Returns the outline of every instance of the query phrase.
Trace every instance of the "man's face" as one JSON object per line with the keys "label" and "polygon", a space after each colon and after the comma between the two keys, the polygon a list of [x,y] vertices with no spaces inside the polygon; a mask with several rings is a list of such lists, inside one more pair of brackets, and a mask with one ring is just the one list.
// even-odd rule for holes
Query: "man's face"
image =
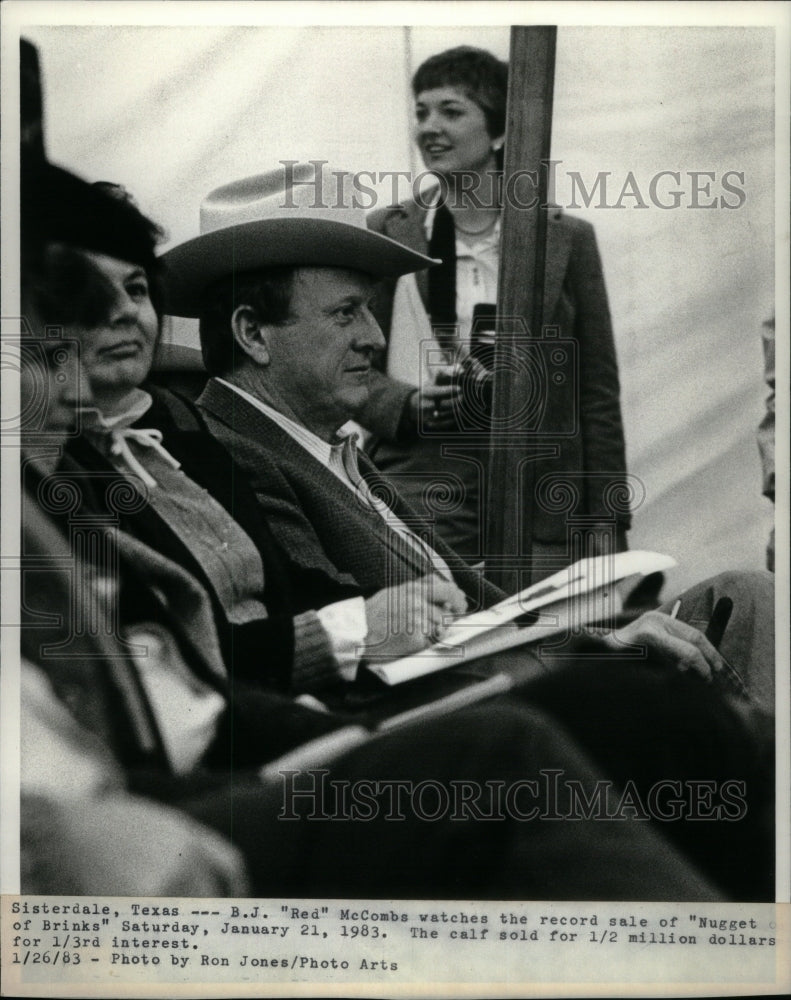
{"label": "man's face", "polygon": [[23,452],[27,458],[33,458],[44,471],[52,472],[59,459],[59,451],[76,432],[78,426],[77,409],[91,400],[90,392],[80,361],[78,343],[73,340],[57,338],[29,338],[21,344],[20,397],[22,419],[20,433]]}
{"label": "man's face", "polygon": [[268,328],[267,343],[270,359],[268,369],[269,383],[276,394],[305,425],[326,440],[364,404],[368,398],[371,361],[375,351],[385,347],[383,335],[370,310],[375,288],[375,280],[360,272],[338,268],[300,268],[295,274],[291,307],[292,318],[285,326]]}
{"label": "man's face", "polygon": [[[78,409],[91,401],[90,389],[81,362],[80,346],[71,327],[64,328],[55,322],[57,311],[46,319],[41,308],[53,308],[46,294],[52,287],[59,287],[57,268],[52,257],[43,254],[41,259],[25,273],[22,290],[22,307],[29,335],[20,339],[18,356],[21,447],[24,456],[46,473],[52,472],[58,463],[61,450],[79,429]],[[51,327],[56,336],[41,335],[45,327]]]}

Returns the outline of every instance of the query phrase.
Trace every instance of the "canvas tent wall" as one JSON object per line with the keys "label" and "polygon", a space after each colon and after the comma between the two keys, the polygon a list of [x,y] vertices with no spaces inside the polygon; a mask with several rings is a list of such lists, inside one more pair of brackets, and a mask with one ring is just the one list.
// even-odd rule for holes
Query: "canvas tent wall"
{"label": "canvas tent wall", "polygon": [[[680,563],[670,582],[671,589],[725,568],[760,568],[773,512],[763,497],[755,433],[764,405],[760,329],[773,310],[774,235],[773,34],[766,28],[561,28],[559,32],[552,158],[557,161],[555,201],[595,224],[610,297],[620,363],[629,466],[645,485],[645,500],[635,514],[631,545],[673,553]],[[508,28],[148,27],[31,26],[22,33],[39,47],[43,69],[47,144],[50,158],[90,179],[114,180],[128,187],[145,211],[166,227],[169,245],[196,233],[200,198],[227,180],[272,168],[282,159],[323,159],[346,169],[382,172],[420,169],[410,138],[409,71],[431,52],[462,42],[481,45],[506,58]],[[181,322],[168,332],[179,343],[196,343],[195,326]],[[589,193],[599,177],[607,182],[586,205],[580,182]],[[391,199],[391,179],[378,187],[380,202]],[[727,173],[743,198],[722,187]]]}

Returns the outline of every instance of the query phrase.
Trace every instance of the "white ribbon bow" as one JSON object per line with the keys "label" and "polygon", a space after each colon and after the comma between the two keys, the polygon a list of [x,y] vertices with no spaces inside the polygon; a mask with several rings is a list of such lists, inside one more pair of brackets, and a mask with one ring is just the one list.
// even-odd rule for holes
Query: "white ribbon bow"
{"label": "white ribbon bow", "polygon": [[148,472],[134,455],[128,444],[129,440],[135,441],[138,445],[151,449],[155,452],[174,469],[180,468],[180,464],[162,445],[162,432],[157,429],[149,428],[122,427],[111,429],[110,434],[111,441],[110,454],[119,457],[129,466],[130,470],[142,480],[144,484],[150,488],[155,487],[157,483],[153,476]]}

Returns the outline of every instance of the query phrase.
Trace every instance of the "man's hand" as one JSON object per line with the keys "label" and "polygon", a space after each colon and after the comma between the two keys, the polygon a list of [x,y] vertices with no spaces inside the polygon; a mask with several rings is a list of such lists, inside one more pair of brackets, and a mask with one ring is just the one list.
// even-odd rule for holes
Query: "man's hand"
{"label": "man's hand", "polygon": [[410,419],[416,428],[427,428],[433,430],[445,430],[454,428],[456,424],[454,401],[460,394],[460,386],[456,382],[439,385],[430,385],[415,391],[409,399]]}
{"label": "man's hand", "polygon": [[724,667],[724,662],[719,653],[699,630],[688,624],[657,611],[648,611],[623,628],[604,636],[605,643],[614,650],[623,651],[624,644],[644,645],[674,661],[680,670],[694,670],[709,680]]}
{"label": "man's hand", "polygon": [[446,627],[446,620],[464,613],[467,606],[465,594],[454,584],[434,574],[409,581],[401,585],[379,591],[365,602],[368,631],[365,642],[366,648],[365,657],[379,659],[391,659],[417,652],[440,639]]}

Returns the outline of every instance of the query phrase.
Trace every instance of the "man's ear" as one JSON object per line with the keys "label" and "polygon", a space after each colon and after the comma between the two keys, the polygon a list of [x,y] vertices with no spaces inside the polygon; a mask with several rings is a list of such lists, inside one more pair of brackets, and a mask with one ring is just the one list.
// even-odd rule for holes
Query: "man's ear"
{"label": "man's ear", "polygon": [[271,361],[268,343],[267,328],[261,324],[253,308],[243,303],[235,309],[231,318],[231,325],[233,336],[236,342],[250,359],[260,366],[267,366]]}

